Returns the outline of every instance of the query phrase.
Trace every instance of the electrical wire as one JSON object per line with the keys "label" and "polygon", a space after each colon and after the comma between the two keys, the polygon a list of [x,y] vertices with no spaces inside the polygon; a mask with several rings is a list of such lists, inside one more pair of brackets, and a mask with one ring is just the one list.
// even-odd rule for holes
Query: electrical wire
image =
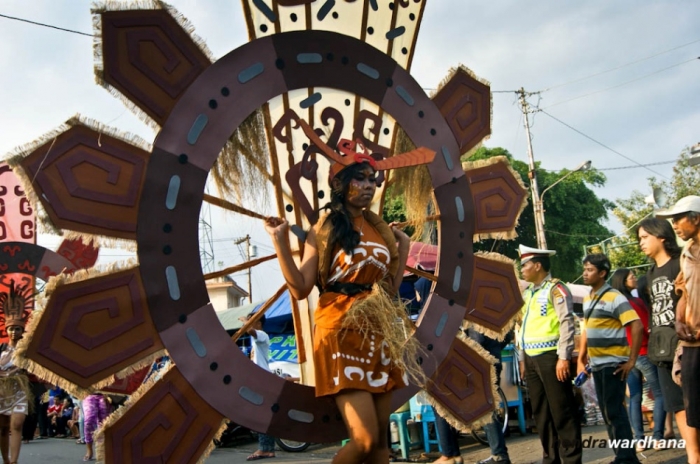
{"label": "electrical wire", "polygon": [[700,39],[681,45],[672,48],[655,54],[647,57],[643,58],[603,71],[581,78],[576,79],[571,81],[546,88],[544,91],[547,91],[583,81],[588,79],[602,75],[628,66],[639,63],[664,54],[696,43],[700,42]]}
{"label": "electrical wire", "polygon": [[606,149],[618,155],[655,174],[665,179],[670,180],[668,177],[646,166],[639,163],[635,160],[611,148],[568,124],[552,115],[542,109],[540,112],[548,116],[554,120],[565,126]]}
{"label": "electrical wire", "polygon": [[601,245],[605,242],[609,241],[617,237],[619,237],[631,230],[639,224],[645,219],[652,215],[654,211],[650,211],[650,212],[626,229],[621,232],[620,233],[610,237],[596,244],[592,245],[593,246],[597,245]]}
{"label": "electrical wire", "polygon": [[563,236],[571,237],[590,238],[597,238],[601,236],[601,234],[569,234],[551,230],[549,229],[545,229],[545,232]]}
{"label": "electrical wire", "polygon": [[696,57],[670,66],[632,80],[628,81],[600,90],[592,92],[582,95],[565,100],[554,103],[544,108],[546,109],[562,104],[566,103],[583,98],[627,85],[657,74],[662,72],[682,65],[696,60],[700,59],[700,57]]}
{"label": "electrical wire", "polygon": [[0,17],[39,26],[76,34],[84,36],[93,37],[93,34],[86,33],[74,30],[59,27],[43,23],[33,21],[21,18],[11,16],[3,14],[0,14]]}
{"label": "electrical wire", "polygon": [[603,171],[620,170],[637,168],[642,167],[661,165],[672,164],[677,162],[677,160],[667,160],[669,161],[664,161],[652,163],[636,165],[632,165],[616,167],[606,168],[595,168],[599,171]]}

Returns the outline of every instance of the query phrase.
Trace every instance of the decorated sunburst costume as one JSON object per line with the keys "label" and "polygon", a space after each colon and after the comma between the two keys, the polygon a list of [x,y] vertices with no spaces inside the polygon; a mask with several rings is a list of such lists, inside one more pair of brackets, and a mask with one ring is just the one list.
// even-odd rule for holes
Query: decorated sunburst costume
{"label": "decorated sunburst costume", "polygon": [[[411,335],[423,347],[417,360],[427,381],[424,386],[441,412],[464,425],[488,416],[494,405],[492,365],[482,349],[456,337],[464,323],[499,337],[509,330],[522,302],[512,262],[500,256],[474,254],[473,241],[488,237],[513,239],[515,223],[527,197],[524,189],[503,158],[472,165],[459,160],[490,134],[491,106],[489,85],[461,66],[453,69],[431,99],[408,73],[426,0],[243,0],[250,41],[215,61],[201,41],[191,36],[191,27],[172,7],[158,1],[121,4],[113,1],[95,9],[97,80],[160,131],[152,146],[82,117],[74,118],[64,127],[15,154],[11,161],[55,228],[75,233],[129,244],[137,249],[138,264],[97,275],[58,279],[51,287],[47,305],[24,349],[25,366],[52,372],[61,386],[80,395],[100,387],[112,376],[138,367],[166,351],[174,365],[161,379],[142,388],[104,424],[101,456],[107,463],[140,462],[156,456],[168,462],[195,462],[205,457],[224,418],[266,434],[303,441],[328,442],[344,439],[345,427],[331,398],[316,398],[312,386],[311,323],[318,296],[291,302],[303,384],[294,384],[252,365],[222,328],[206,293],[205,281],[277,258],[274,254],[210,274],[202,274],[198,246],[198,219],[203,200],[231,213],[261,219],[269,215],[260,199],[270,198],[274,213],[292,223],[292,248],[300,251],[305,233],[316,221],[328,189],[329,160],[319,155],[325,147],[337,152],[362,146],[377,163],[390,163],[394,154],[424,149],[435,154],[431,164],[383,176],[370,210],[381,213],[389,184],[394,194],[405,194],[412,224],[435,226],[440,253],[431,293]],[[419,391],[412,384],[393,395],[397,407]],[[219,188],[219,196],[204,194],[209,173]],[[293,116],[309,123],[305,131]]]}

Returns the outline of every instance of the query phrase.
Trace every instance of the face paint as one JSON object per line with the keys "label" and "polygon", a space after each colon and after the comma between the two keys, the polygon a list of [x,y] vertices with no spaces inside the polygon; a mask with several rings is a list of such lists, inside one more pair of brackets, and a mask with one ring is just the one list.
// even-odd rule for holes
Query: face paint
{"label": "face paint", "polygon": [[359,195],[361,191],[361,187],[360,183],[356,180],[353,179],[350,183],[348,187],[348,196],[353,196],[351,197],[357,196]]}
{"label": "face paint", "polygon": [[346,193],[346,203],[351,206],[358,208],[364,208],[370,205],[376,189],[376,176],[374,171],[370,166],[366,166],[355,174],[355,175],[349,182]]}

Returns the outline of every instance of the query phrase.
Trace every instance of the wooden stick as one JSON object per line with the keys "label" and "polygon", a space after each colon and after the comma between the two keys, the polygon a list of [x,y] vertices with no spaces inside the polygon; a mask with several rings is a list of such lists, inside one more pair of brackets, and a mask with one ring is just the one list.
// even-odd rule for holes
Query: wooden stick
{"label": "wooden stick", "polygon": [[409,266],[405,266],[405,269],[413,274],[414,274],[420,277],[423,277],[434,282],[436,282],[438,277],[431,273],[414,268]]}
{"label": "wooden stick", "polygon": [[[277,258],[277,254],[273,254],[266,256],[262,257],[252,260],[211,273],[203,275],[205,280],[210,280],[215,278],[220,277],[247,269],[267,261]],[[292,254],[295,255],[299,253],[299,251],[293,251]]]}
{"label": "wooden stick", "polygon": [[203,200],[209,203],[231,211],[251,217],[264,220],[268,217],[247,209],[228,201],[208,194],[204,194]]}
{"label": "wooden stick", "polygon": [[287,284],[285,283],[274,295],[267,300],[253,316],[248,319],[245,323],[231,338],[235,342],[245,333],[249,330],[251,326],[257,322],[272,305],[287,289]]}

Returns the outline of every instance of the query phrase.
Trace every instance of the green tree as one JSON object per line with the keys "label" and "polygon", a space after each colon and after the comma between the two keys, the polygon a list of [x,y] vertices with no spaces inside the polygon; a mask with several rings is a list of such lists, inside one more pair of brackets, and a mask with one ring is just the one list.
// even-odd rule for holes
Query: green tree
{"label": "green tree", "polygon": [[[586,244],[602,240],[614,234],[600,222],[607,218],[608,211],[614,207],[613,203],[607,200],[598,198],[588,185],[603,186],[606,179],[603,173],[594,169],[585,171],[575,172],[547,192],[543,199],[545,214],[545,232],[548,248],[558,251],[556,257],[552,260],[553,274],[565,281],[573,281],[581,275],[583,251]],[[475,250],[488,251],[495,251],[514,259],[518,258],[517,247],[521,244],[537,247],[533,207],[530,200],[521,215],[516,230],[518,237],[514,240],[486,240],[475,244]],[[494,156],[505,156],[523,181],[526,188],[530,185],[528,164],[519,160],[515,160],[509,152],[502,148],[490,148],[482,147],[466,161],[471,161],[490,158]],[[546,188],[570,172],[569,170],[553,171],[543,170],[538,162],[536,168],[539,191],[543,192]],[[530,192],[527,199],[531,200]]]}
{"label": "green tree", "polygon": [[[609,201],[597,198],[588,185],[599,186],[603,185],[606,179],[602,172],[593,170],[573,173],[545,194],[544,201],[546,223],[545,228],[548,247],[558,251],[553,261],[553,274],[566,281],[573,281],[581,274],[582,268],[581,261],[586,244],[601,241],[614,234],[600,222],[607,217],[607,211],[612,209],[614,205]],[[537,246],[533,210],[530,200],[521,215],[516,230],[518,237],[514,240],[485,240],[474,244],[475,251],[493,251],[518,260],[518,247],[520,243],[533,247]],[[498,147],[492,148],[481,147],[472,156],[462,161],[473,161],[487,159],[496,156],[505,156],[528,188],[530,183],[528,176],[529,168],[527,164],[514,158],[506,149]],[[404,221],[403,203],[400,197],[389,198],[385,205],[384,214],[385,221]],[[570,172],[566,170],[556,172],[544,171],[538,163],[536,169],[540,192]],[[528,200],[532,199],[528,192]]]}
{"label": "green tree", "polygon": [[654,188],[660,188],[667,200],[667,206],[671,206],[679,199],[688,195],[697,195],[700,190],[700,166],[690,166],[689,162],[690,152],[687,146],[680,154],[674,167],[671,179],[666,181],[660,181],[654,177],[648,178],[648,189],[645,193],[636,190],[631,193],[629,198],[617,199],[617,206],[612,212],[621,221],[626,230],[624,234],[614,239],[608,248],[611,261],[614,267],[626,267],[643,266],[649,262],[637,245],[636,226],[641,220],[653,214],[653,206],[646,203],[645,197],[651,193]]}

